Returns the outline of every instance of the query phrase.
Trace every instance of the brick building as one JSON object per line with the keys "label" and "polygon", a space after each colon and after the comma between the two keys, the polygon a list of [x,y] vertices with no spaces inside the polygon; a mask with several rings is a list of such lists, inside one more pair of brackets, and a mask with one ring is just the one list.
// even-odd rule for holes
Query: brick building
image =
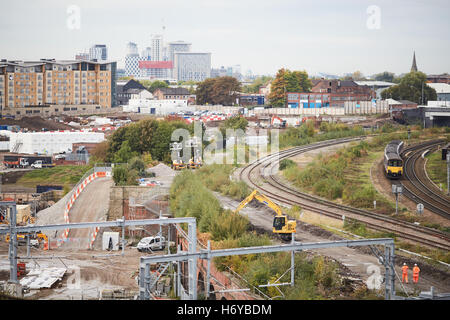
{"label": "brick building", "polygon": [[430,83],[445,83],[450,84],[450,75],[448,74],[443,74],[439,75],[427,75],[427,82]]}
{"label": "brick building", "polygon": [[313,85],[311,92],[316,93],[320,93],[347,94],[350,96],[358,96],[362,100],[369,100],[375,98],[375,94],[372,89],[368,86],[362,85],[358,85],[355,81],[351,80],[325,80],[323,79],[316,82]]}
{"label": "brick building", "polygon": [[191,95],[189,91],[185,88],[180,87],[176,88],[172,88],[168,87],[166,88],[159,88],[154,91],[154,96],[159,100],[173,99],[178,100],[187,100],[190,96]]}
{"label": "brick building", "polygon": [[347,101],[368,101],[376,97],[376,93],[368,86],[360,86],[352,80],[316,80],[312,81],[313,85],[312,89],[310,93],[287,92],[287,106],[290,108],[311,108],[334,107],[344,107],[344,102]]}

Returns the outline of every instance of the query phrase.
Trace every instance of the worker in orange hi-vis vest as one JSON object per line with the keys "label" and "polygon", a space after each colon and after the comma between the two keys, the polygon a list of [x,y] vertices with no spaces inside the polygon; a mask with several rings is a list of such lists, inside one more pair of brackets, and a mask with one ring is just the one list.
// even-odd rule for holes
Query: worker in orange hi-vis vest
{"label": "worker in orange hi-vis vest", "polygon": [[408,269],[409,269],[407,265],[406,264],[405,262],[402,267],[402,283],[404,282],[408,283]]}
{"label": "worker in orange hi-vis vest", "polygon": [[416,263],[413,268],[413,282],[417,284],[419,279],[420,268],[419,268]]}

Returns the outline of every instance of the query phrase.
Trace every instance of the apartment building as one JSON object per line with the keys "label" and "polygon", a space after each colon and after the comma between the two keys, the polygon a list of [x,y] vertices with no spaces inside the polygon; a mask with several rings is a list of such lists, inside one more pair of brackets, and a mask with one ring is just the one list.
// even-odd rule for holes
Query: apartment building
{"label": "apartment building", "polygon": [[211,77],[211,53],[185,52],[174,52],[174,77],[179,81],[203,81],[206,79]]}
{"label": "apartment building", "polygon": [[30,114],[38,115],[44,106],[53,106],[52,111],[58,105],[65,106],[57,110],[61,113],[65,111],[74,111],[79,106],[97,105],[103,108],[109,108],[115,105],[115,82],[116,62],[71,60],[42,59],[38,61],[10,61],[3,59],[0,62],[0,104],[3,116],[7,115],[17,117]]}

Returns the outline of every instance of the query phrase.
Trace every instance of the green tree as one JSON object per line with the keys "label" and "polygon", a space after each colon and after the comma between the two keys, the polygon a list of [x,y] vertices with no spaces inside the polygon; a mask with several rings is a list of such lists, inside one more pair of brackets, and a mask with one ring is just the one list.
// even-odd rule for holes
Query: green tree
{"label": "green tree", "polygon": [[143,85],[146,89],[149,89],[152,83],[152,81],[148,80],[138,80],[139,83]]}
{"label": "green tree", "polygon": [[269,96],[269,100],[272,105],[276,107],[282,107],[286,105],[286,92],[310,92],[312,85],[310,80],[306,71],[291,71],[287,69],[281,68],[277,73],[276,78],[272,81],[271,92]]}
{"label": "green tree", "polygon": [[374,78],[375,80],[380,81],[393,82],[395,77],[395,74],[390,72],[385,71],[385,72],[380,73],[375,75]]}
{"label": "green tree", "polygon": [[229,118],[224,121],[223,127],[226,129],[230,128],[231,129],[240,129],[244,131],[245,131],[248,124],[248,121],[243,117],[239,116],[235,116]]}
{"label": "green tree", "polygon": [[236,101],[241,90],[241,84],[236,78],[232,77],[220,77],[215,79],[215,82],[213,86],[213,90],[211,93],[211,97],[214,104],[229,105],[235,105]]}
{"label": "green tree", "polygon": [[119,186],[126,185],[128,178],[128,169],[126,165],[118,165],[120,166],[115,166],[113,169],[113,179],[115,183],[116,186]]}
{"label": "green tree", "polygon": [[141,176],[145,174],[145,166],[146,168],[144,161],[139,157],[137,156],[130,159],[129,164],[129,168],[132,170],[136,170],[138,175]]}
{"label": "green tree", "polygon": [[196,90],[196,102],[201,105],[209,104],[213,103],[210,97],[210,93],[212,92],[214,83],[215,83],[215,79],[213,78],[209,78],[199,83]]}
{"label": "green tree", "polygon": [[127,139],[122,142],[121,148],[115,153],[114,158],[114,162],[117,163],[126,163],[132,158],[138,155],[138,153],[132,150]]}
{"label": "green tree", "polygon": [[196,90],[197,99],[197,103],[202,104],[213,104],[230,105],[234,105],[241,89],[240,82],[236,78],[232,77],[220,77],[218,78],[211,78],[207,79],[199,84]]}
{"label": "green tree", "polygon": [[294,74],[296,78],[300,88],[301,92],[310,92],[312,87],[312,83],[308,76],[308,75],[306,71],[293,71],[292,73]]}
{"label": "green tree", "polygon": [[362,80],[366,80],[365,76],[363,75],[361,71],[357,70],[358,71],[353,72],[352,77],[353,80],[357,81]]}
{"label": "green tree", "polygon": [[152,82],[149,87],[148,90],[153,93],[158,89],[160,88],[164,88],[168,87],[168,84],[164,81],[163,81],[156,80]]}
{"label": "green tree", "polygon": [[194,125],[185,123],[184,121],[158,121],[154,119],[146,119],[133,123],[118,129],[108,138],[109,146],[107,153],[107,159],[111,162],[127,162],[136,155],[149,154],[151,159],[170,162],[170,150],[169,145],[171,141],[171,136],[173,131],[178,128],[182,128],[188,130],[192,135]]}
{"label": "green tree", "polygon": [[[409,100],[415,102],[419,104],[426,104],[430,100],[437,100],[437,95],[435,90],[426,84],[426,75],[421,72],[410,72],[401,78],[400,83],[385,90],[381,94],[383,99],[391,98],[397,100]],[[422,99],[422,87],[423,89],[423,102]]]}
{"label": "green tree", "polygon": [[259,93],[259,91],[260,87],[272,81],[273,79],[273,77],[269,76],[260,76],[253,80],[252,84],[245,86],[242,88],[242,92],[247,93]]}
{"label": "green tree", "polygon": [[283,68],[279,70],[278,70],[277,74],[275,78],[272,82],[271,89],[271,91],[268,98],[271,104],[276,107],[281,107],[285,106],[286,102],[286,96],[288,81],[287,76],[289,72],[289,70]]}

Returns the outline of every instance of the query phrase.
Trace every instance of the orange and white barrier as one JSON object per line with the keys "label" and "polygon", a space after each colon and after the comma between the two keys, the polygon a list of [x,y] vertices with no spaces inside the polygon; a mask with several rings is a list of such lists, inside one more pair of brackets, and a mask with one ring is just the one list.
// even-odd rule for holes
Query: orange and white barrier
{"label": "orange and white barrier", "polygon": [[[82,183],[78,185],[76,189],[72,194],[65,208],[64,215],[64,219],[65,223],[70,223],[69,213],[75,201],[84,189],[89,183],[93,181],[97,178],[102,177],[111,176],[111,172],[94,172],[84,179]],[[61,241],[58,241],[57,244],[58,247],[68,239],[69,233],[69,229],[65,229],[61,236]],[[94,242],[97,235],[98,231],[97,229],[95,233],[94,231],[94,236],[90,243]]]}
{"label": "orange and white barrier", "polygon": [[90,243],[89,248],[92,248],[97,235],[100,229],[101,228],[97,227],[94,230],[94,232]]}

